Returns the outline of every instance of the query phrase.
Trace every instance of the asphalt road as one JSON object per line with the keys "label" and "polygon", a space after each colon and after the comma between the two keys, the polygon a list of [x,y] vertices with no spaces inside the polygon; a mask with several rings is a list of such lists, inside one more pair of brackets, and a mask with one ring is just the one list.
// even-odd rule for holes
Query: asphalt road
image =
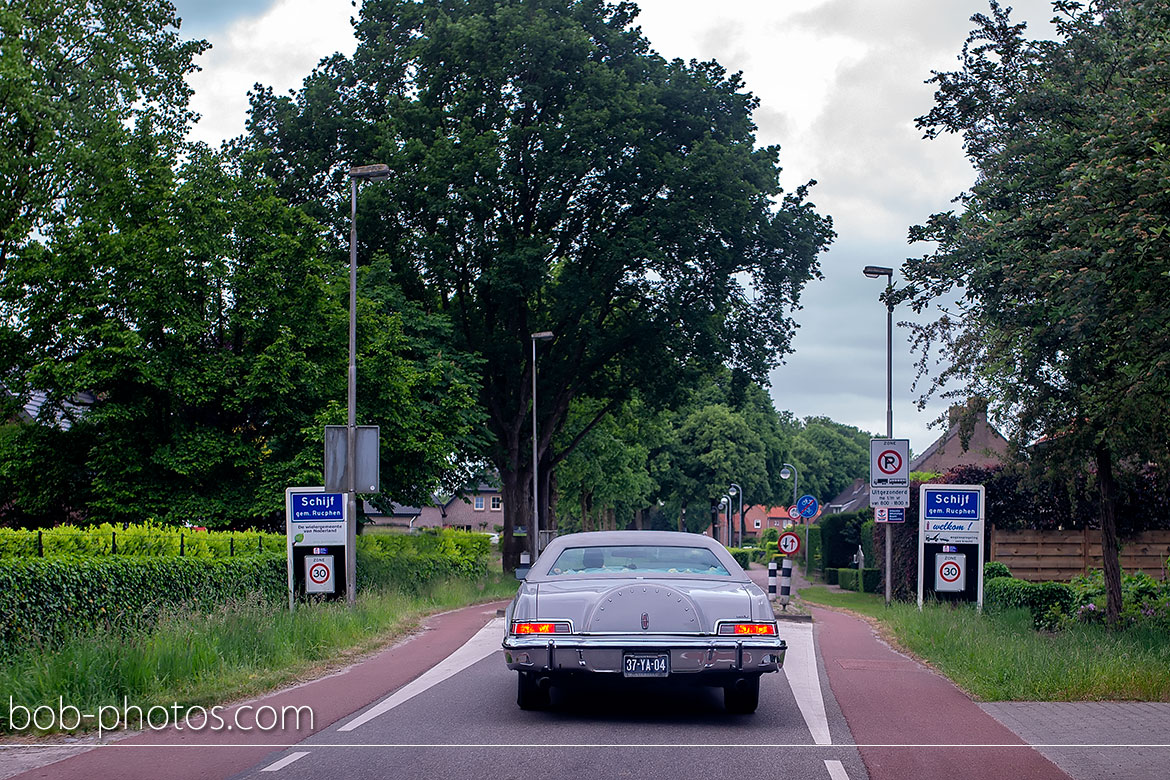
{"label": "asphalt road", "polygon": [[[495,778],[632,778],[791,777],[833,780],[862,780],[868,776],[830,691],[822,667],[815,674],[824,698],[823,723],[809,727],[786,673],[763,676],[760,705],[754,716],[726,714],[720,689],[613,685],[554,689],[552,708],[540,712],[522,711],[515,704],[515,674],[506,669],[498,648],[503,626],[497,624],[464,647],[452,662],[350,718],[344,718],[295,747],[273,753],[238,777],[259,780],[315,778]],[[808,632],[806,625],[791,630]],[[797,681],[797,691],[808,684]]]}

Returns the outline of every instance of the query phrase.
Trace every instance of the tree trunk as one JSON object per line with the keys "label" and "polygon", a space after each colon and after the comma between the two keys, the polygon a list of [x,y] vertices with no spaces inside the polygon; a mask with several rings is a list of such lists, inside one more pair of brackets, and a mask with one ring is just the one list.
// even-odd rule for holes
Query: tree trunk
{"label": "tree trunk", "polygon": [[521,550],[526,549],[513,534],[517,526],[531,525],[531,495],[526,481],[522,472],[503,470],[500,475],[502,483],[504,518],[504,531],[501,537],[502,543],[503,569],[511,572],[519,563]]}
{"label": "tree trunk", "polygon": [[1121,575],[1116,525],[1116,495],[1111,452],[1106,444],[1100,443],[1096,447],[1097,474],[1101,503],[1101,538],[1103,569],[1107,600],[1106,611],[1106,620],[1109,625],[1114,626],[1119,622],[1122,605]]}

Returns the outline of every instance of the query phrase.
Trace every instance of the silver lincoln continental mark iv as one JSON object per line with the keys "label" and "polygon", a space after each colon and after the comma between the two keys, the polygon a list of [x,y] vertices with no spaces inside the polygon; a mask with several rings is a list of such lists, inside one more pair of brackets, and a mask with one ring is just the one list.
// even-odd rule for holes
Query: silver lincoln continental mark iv
{"label": "silver lincoln continental mark iv", "polygon": [[518,671],[517,704],[525,710],[547,707],[550,687],[575,676],[604,675],[619,678],[666,678],[670,681],[723,687],[725,708],[732,713],[752,713],[758,707],[760,675],[781,669],[787,644],[777,636],[777,625],[766,593],[752,582],[722,544],[698,534],[654,531],[617,531],[570,534],[552,540],[529,571],[506,612],[505,660],[509,668]]}

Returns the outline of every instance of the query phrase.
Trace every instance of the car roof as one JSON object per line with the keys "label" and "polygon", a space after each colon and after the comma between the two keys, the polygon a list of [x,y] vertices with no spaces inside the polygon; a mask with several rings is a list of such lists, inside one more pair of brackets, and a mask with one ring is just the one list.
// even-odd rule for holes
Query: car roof
{"label": "car roof", "polygon": [[705,548],[713,552],[718,560],[733,573],[741,568],[723,545],[711,538],[701,534],[667,531],[648,531],[624,530],[574,533],[556,537],[550,541],[532,568],[531,580],[542,579],[547,570],[565,549],[584,547],[604,547],[632,545],[649,545]]}

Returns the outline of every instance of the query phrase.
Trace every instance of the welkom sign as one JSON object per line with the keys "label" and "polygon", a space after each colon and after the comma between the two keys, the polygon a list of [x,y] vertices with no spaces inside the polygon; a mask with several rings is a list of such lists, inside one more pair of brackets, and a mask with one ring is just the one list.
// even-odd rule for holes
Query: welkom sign
{"label": "welkom sign", "polygon": [[920,486],[918,562],[918,605],[922,606],[927,596],[940,601],[959,601],[976,602],[981,609],[983,601],[983,574],[985,491],[983,485],[958,485],[924,484]]}

